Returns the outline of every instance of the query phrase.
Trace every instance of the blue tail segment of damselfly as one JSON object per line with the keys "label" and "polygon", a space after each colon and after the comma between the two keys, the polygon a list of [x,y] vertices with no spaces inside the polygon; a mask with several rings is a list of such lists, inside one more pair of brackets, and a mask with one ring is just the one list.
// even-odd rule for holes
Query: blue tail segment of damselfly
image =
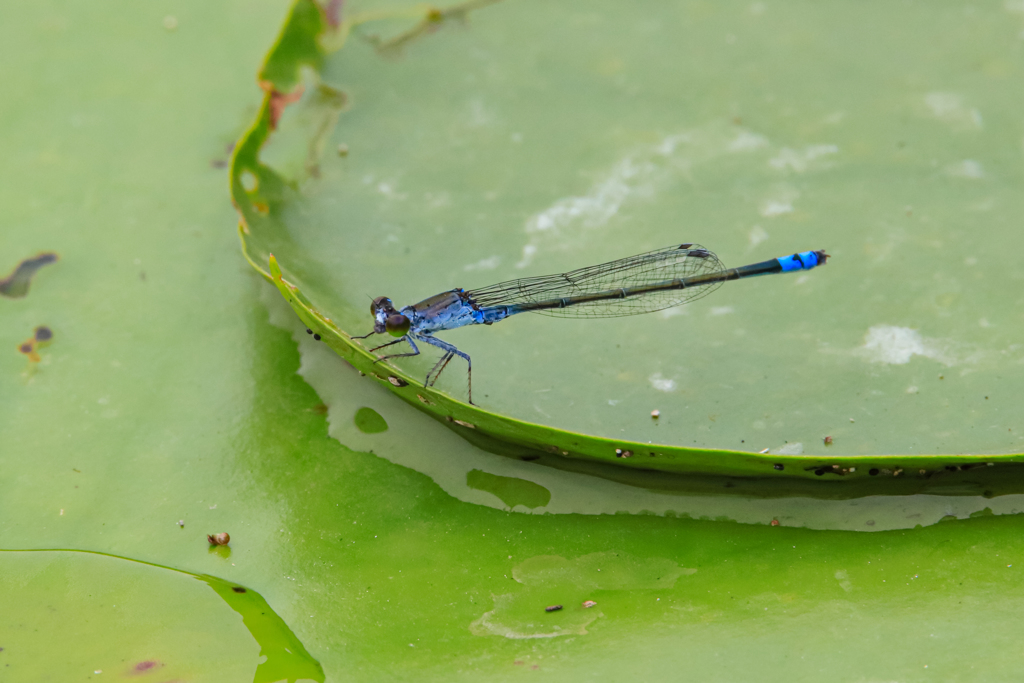
{"label": "blue tail segment of damselfly", "polygon": [[513,280],[474,290],[455,289],[438,294],[415,304],[397,310],[386,296],[374,299],[371,308],[375,323],[373,331],[359,339],[386,332],[397,339],[369,350],[375,351],[406,341],[413,352],[380,356],[377,361],[419,355],[417,341],[440,348],[444,353],[425,378],[425,386],[432,386],[455,355],[468,362],[469,400],[472,404],[470,356],[452,345],[433,336],[437,332],[475,324],[492,324],[517,313],[530,312],[562,317],[618,317],[652,312],[685,304],[705,296],[727,281],[769,274],[811,269],[824,264],[829,256],[823,250],[803,252],[737,268],[725,268],[714,253],[696,244],[682,244],[564,273]]}

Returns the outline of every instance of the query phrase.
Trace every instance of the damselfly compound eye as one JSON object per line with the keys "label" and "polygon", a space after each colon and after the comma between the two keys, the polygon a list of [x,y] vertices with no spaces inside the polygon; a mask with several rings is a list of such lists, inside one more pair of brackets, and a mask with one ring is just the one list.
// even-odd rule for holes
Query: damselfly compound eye
{"label": "damselfly compound eye", "polygon": [[404,336],[410,330],[410,321],[406,316],[399,314],[393,314],[388,317],[385,322],[386,331],[393,336],[398,337]]}

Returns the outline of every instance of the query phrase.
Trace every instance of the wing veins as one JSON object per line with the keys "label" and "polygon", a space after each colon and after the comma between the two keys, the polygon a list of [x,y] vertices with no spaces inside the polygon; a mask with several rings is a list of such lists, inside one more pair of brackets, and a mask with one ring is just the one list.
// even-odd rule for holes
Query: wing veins
{"label": "wing veins", "polygon": [[[699,245],[690,245],[684,250],[679,244],[669,247],[563,273],[511,280],[466,292],[470,301],[481,307],[511,305],[543,301],[652,284],[722,270],[723,266],[714,254]],[[583,303],[564,308],[535,311],[541,314],[562,317],[616,317],[651,312],[683,304],[698,299],[716,289],[721,283],[675,290],[664,290],[623,298]]]}

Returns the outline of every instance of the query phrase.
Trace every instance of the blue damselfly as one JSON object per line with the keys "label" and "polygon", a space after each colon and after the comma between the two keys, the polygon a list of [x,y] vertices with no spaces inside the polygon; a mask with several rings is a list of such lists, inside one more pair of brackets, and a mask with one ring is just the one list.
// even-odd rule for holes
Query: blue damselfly
{"label": "blue damselfly", "polygon": [[412,352],[381,356],[377,361],[419,355],[418,341],[440,348],[444,353],[426,376],[425,386],[432,386],[455,355],[468,362],[469,400],[472,404],[471,357],[449,343],[435,337],[434,333],[474,324],[490,325],[522,311],[561,317],[618,317],[652,312],[685,304],[705,296],[726,281],[768,274],[811,269],[826,262],[828,255],[823,250],[803,252],[737,268],[726,269],[714,253],[694,243],[677,245],[565,273],[512,280],[473,290],[456,289],[444,292],[397,310],[389,298],[380,296],[372,301],[371,310],[375,323],[373,331],[356,339],[386,333],[399,338],[373,348],[371,352],[404,342],[411,346]]}

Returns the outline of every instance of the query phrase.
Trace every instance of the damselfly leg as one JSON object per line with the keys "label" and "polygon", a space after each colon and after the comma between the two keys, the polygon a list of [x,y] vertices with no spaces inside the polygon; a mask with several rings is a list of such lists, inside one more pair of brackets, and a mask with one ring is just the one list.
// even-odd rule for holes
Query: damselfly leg
{"label": "damselfly leg", "polygon": [[[453,345],[436,338],[429,335],[424,334],[416,337],[421,341],[435,346],[445,351],[446,358],[442,357],[427,376],[427,382],[429,386],[432,386],[450,361],[453,355],[457,355],[467,361],[468,367],[467,378],[468,376],[468,399],[470,404],[473,404],[472,399],[472,363],[469,355],[459,350]],[[434,376],[433,381],[429,381],[432,373]]]}
{"label": "damselfly leg", "polygon": [[386,347],[399,343],[403,341],[407,341],[414,351],[411,353],[391,354],[378,357],[374,362],[375,364],[384,360],[395,358],[416,356],[420,354],[420,351],[410,336],[406,335],[406,336],[371,349],[368,351],[373,352]]}
{"label": "damselfly leg", "polygon": [[428,373],[425,380],[425,386],[433,386],[454,355],[449,352],[445,352],[432,369]]}

